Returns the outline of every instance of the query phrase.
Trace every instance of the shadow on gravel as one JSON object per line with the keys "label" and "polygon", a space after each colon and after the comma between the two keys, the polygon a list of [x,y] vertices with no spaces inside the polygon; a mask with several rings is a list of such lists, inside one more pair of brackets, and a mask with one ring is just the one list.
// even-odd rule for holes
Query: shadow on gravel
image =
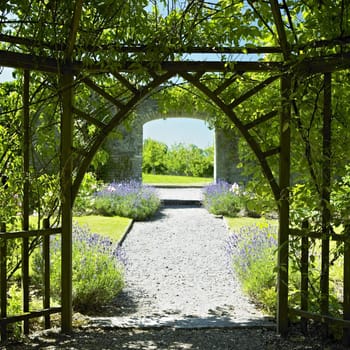
{"label": "shadow on gravel", "polygon": [[128,290],[124,290],[111,302],[107,305],[105,305],[102,309],[97,312],[95,312],[89,316],[98,317],[127,316],[132,314],[136,312],[138,308],[138,303],[139,297],[135,296],[135,294]]}
{"label": "shadow on gravel", "polygon": [[339,344],[329,342],[324,343],[317,338],[311,337],[304,337],[298,332],[291,332],[288,338],[282,338],[277,335],[275,331],[263,328],[255,329],[177,329],[170,328],[154,329],[121,329],[111,328],[107,329],[95,328],[76,329],[71,335],[63,335],[59,333],[50,331],[30,338],[25,342],[14,344],[10,344],[4,349],[82,349],[86,350],[105,349],[123,350],[128,349],[151,350],[149,349],[170,350],[180,349],[203,350],[232,350],[236,349],[243,350],[273,350],[277,349],[300,350],[312,349],[315,350],[340,350],[347,349]]}

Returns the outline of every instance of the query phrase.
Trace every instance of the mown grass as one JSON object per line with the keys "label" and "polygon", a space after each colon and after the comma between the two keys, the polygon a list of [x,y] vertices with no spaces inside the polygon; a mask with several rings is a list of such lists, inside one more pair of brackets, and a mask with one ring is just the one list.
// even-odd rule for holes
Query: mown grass
{"label": "mown grass", "polygon": [[225,217],[225,220],[230,230],[239,230],[241,227],[246,226],[256,225],[259,226],[266,226],[267,224],[272,225],[276,225],[278,224],[278,220],[267,219],[263,218],[240,217],[239,217]]}
{"label": "mown grass", "polygon": [[205,185],[213,182],[213,178],[201,177],[182,176],[168,175],[143,174],[142,177],[143,183],[151,185],[159,184],[184,185]]}
{"label": "mown grass", "polygon": [[90,215],[88,216],[81,216],[73,218],[73,222],[75,222],[81,227],[87,226],[90,231],[109,238],[117,243],[121,239],[128,226],[131,224],[132,219],[117,216],[111,217],[102,216],[94,215]]}

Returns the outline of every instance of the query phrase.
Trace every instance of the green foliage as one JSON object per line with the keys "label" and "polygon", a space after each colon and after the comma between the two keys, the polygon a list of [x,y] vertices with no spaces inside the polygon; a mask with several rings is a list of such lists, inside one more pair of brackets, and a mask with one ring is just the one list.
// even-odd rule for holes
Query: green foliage
{"label": "green foliage", "polygon": [[336,181],[334,190],[332,193],[331,203],[334,212],[335,222],[337,225],[341,224],[345,225],[346,224],[350,224],[350,166],[346,166],[347,173],[340,180]]}
{"label": "green foliage", "polygon": [[93,196],[96,191],[102,186],[96,179],[96,177],[93,173],[89,172],[84,175],[83,181],[80,186],[78,194],[75,200],[73,210],[75,215],[88,215],[92,213],[94,209],[94,201],[95,197]]}
{"label": "green foliage", "polygon": [[261,224],[259,227],[258,225],[242,227],[239,231],[233,233],[228,240],[228,252],[232,262],[232,265],[240,281],[245,292],[251,297],[253,301],[263,309],[270,314],[274,314],[276,309],[276,251],[277,244],[276,227]]}
{"label": "green foliage", "polygon": [[185,176],[206,177],[212,176],[213,172],[213,146],[203,150],[194,145],[185,146],[184,144],[175,144],[169,148],[163,143],[150,139],[144,141],[143,156],[143,164],[142,168],[144,173]]}
{"label": "green foliage", "polygon": [[157,212],[160,206],[160,200],[154,188],[142,185],[142,183],[135,181],[128,181],[130,182],[118,183],[114,183],[110,184],[97,193],[95,199],[95,207],[98,214],[109,216],[120,216],[130,218],[137,220],[144,220],[149,218]]}
{"label": "green foliage", "polygon": [[[108,239],[92,233],[85,228],[84,229],[77,226],[73,228],[73,267],[73,297],[72,301],[74,310],[81,312],[89,312],[97,310],[116,296],[122,289],[124,285],[123,266],[120,257],[120,253],[117,249],[116,245]],[[50,258],[51,273],[50,277],[52,296],[55,300],[60,301],[61,293],[61,244],[58,238],[52,240],[52,246]],[[33,281],[36,281],[38,290],[41,290],[42,285],[40,281],[43,275],[43,259],[39,251],[33,256]]]}
{"label": "green foliage", "polygon": [[[240,229],[233,229],[233,234],[227,239],[227,251],[232,262],[232,266],[240,281],[245,292],[248,294],[255,304],[262,308],[267,313],[274,315],[276,311],[277,289],[277,255],[278,251],[277,236],[277,227],[269,225],[266,221],[253,225],[240,227]],[[320,246],[312,241],[310,246],[309,269],[309,311],[317,313],[320,312],[320,291],[319,282],[321,271]],[[289,279],[289,305],[292,307],[299,307],[300,303],[300,239],[290,240]],[[343,266],[335,249],[332,264],[330,286],[330,311],[333,316],[340,317],[339,311],[341,308],[339,301],[341,297],[337,291],[339,284],[343,283],[339,279]]]}
{"label": "green foliage", "polygon": [[243,204],[242,199],[237,191],[230,185],[224,181],[219,181],[218,183],[209,185],[204,188],[204,205],[210,213],[217,215],[223,215],[233,217],[237,215],[239,211],[243,208]]}
{"label": "green foliage", "polygon": [[172,175],[181,175],[201,177],[207,177],[212,176],[213,172],[213,148],[209,148],[205,150],[203,150],[194,145],[186,146],[182,144],[177,144],[172,146],[167,155],[166,163],[167,167],[167,174]]}
{"label": "green foliage", "polygon": [[165,159],[167,154],[168,148],[166,144],[150,139],[145,139],[143,147],[143,156],[142,171],[145,173],[159,174],[163,174],[166,170],[166,161]]}
{"label": "green foliage", "polygon": [[[22,299],[23,299],[21,290],[16,283],[12,283],[8,291],[7,308],[7,315],[10,316],[14,316],[18,315],[22,313]],[[18,323],[13,323],[8,326],[8,331],[10,335],[10,338],[19,339],[22,334],[22,329],[21,324],[17,322]]]}

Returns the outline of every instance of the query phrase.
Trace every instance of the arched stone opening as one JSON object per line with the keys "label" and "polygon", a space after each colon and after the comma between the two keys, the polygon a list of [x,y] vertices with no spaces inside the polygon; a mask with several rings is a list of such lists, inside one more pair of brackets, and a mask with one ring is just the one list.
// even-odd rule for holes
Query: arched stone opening
{"label": "arched stone opening", "polygon": [[[185,118],[203,120],[208,120],[209,116],[205,113],[194,112],[193,114],[181,111],[175,111],[164,114],[159,112],[156,101],[149,98],[141,104],[137,109],[135,115],[127,120],[127,122],[120,125],[109,135],[104,143],[104,149],[109,153],[109,159],[103,167],[100,176],[105,182],[120,181],[131,179],[142,180],[142,163],[143,141],[143,128],[146,123],[160,119]],[[235,129],[223,129],[215,128],[214,133],[214,171],[213,175],[214,181],[223,180],[233,183],[238,183],[244,180],[238,165],[240,161],[238,151],[239,137]]]}

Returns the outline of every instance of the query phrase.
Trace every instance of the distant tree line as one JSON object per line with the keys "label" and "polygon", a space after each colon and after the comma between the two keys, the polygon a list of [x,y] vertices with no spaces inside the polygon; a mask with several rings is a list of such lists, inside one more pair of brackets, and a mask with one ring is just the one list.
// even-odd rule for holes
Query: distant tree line
{"label": "distant tree line", "polygon": [[214,150],[213,146],[207,148],[203,150],[195,145],[185,145],[181,143],[176,144],[169,147],[164,143],[156,141],[152,139],[145,139],[143,146],[143,161],[142,170],[144,173],[148,173],[168,175],[179,175],[205,177],[213,177],[213,168]]}

